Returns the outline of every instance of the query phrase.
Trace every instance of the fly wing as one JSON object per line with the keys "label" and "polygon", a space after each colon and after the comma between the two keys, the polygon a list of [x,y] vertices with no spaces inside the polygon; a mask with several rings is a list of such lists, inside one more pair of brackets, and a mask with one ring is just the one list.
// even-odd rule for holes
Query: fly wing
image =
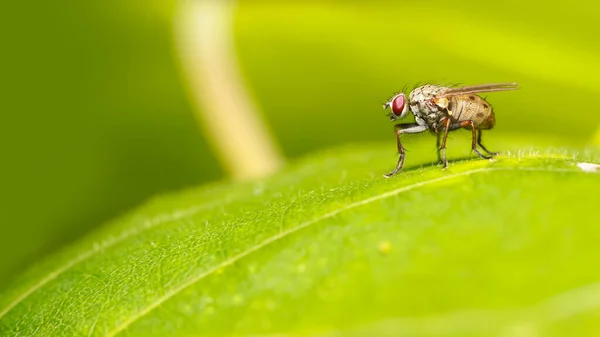
{"label": "fly wing", "polygon": [[518,85],[515,81],[510,83],[503,83],[485,84],[469,86],[462,87],[456,88],[451,88],[447,90],[436,96],[438,98],[446,98],[463,95],[470,94],[482,93],[513,90],[519,89]]}

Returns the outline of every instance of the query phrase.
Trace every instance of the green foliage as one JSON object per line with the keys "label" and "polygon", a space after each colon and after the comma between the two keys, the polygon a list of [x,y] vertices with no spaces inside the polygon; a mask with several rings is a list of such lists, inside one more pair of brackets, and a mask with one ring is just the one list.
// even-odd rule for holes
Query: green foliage
{"label": "green foliage", "polygon": [[[220,183],[158,198],[43,260],[0,293],[0,335],[104,335],[119,332],[132,335],[224,335],[237,333],[336,334],[383,336],[392,331],[415,335],[588,335],[598,330],[599,274],[596,270],[598,175],[584,173],[573,164],[578,161],[600,161],[598,150],[546,150],[561,146],[579,149],[587,143],[600,145],[597,114],[591,103],[600,91],[600,44],[596,43],[597,2],[556,3],[517,1],[494,2],[429,0],[405,2],[369,1],[285,2],[241,1],[235,20],[238,54],[246,79],[287,155],[294,157],[337,143],[386,140],[386,144],[349,146],[303,159],[271,179],[247,184]],[[0,286],[28,263],[154,193],[217,178],[221,173],[196,126],[182,88],[172,47],[172,2],[78,2],[69,0],[49,3],[7,2],[0,11],[4,46],[2,91],[2,222],[0,226]],[[394,92],[423,81],[474,83],[518,80],[522,91],[488,95],[497,112],[498,126],[487,140],[491,149],[515,150],[492,163],[479,160],[455,162],[447,172],[427,165],[435,156],[431,139],[408,137],[407,171],[391,180],[380,177],[395,166],[393,135],[380,106]],[[452,134],[450,157],[468,154],[468,138]],[[535,150],[518,150],[533,144]]]}
{"label": "green foliage", "polygon": [[[0,53],[3,127],[0,137],[2,161],[0,176],[2,189],[0,235],[0,287],[31,262],[156,193],[217,179],[222,173],[198,129],[183,90],[172,35],[174,1],[116,1],[86,2],[66,0],[49,2],[5,1],[0,9],[0,31],[5,52]],[[238,57],[249,85],[286,154],[294,157],[340,143],[385,140],[394,136],[379,107],[393,92],[422,81],[475,83],[494,81],[519,81],[523,91],[489,96],[498,113],[498,133],[518,134],[522,138],[541,133],[555,137],[549,144],[580,146],[590,140],[598,116],[590,103],[600,90],[600,44],[594,43],[599,4],[595,1],[561,2],[523,1],[378,1],[240,1],[235,20],[235,35]]]}
{"label": "green foliage", "polygon": [[[112,0],[84,3],[72,0],[30,3],[10,0],[0,4],[0,31],[3,51],[0,55],[2,79],[0,86],[2,125],[0,136],[0,151],[2,158],[0,169],[0,210],[3,216],[0,226],[0,287],[29,264],[101,223],[140,203],[153,194],[204,182],[220,177],[220,170],[198,128],[190,106],[184,94],[171,44],[171,21],[166,14],[156,14],[159,1],[127,2]],[[173,1],[160,1],[163,13],[173,6]]]}
{"label": "green foliage", "polygon": [[[590,334],[600,328],[600,273],[595,267],[600,233],[595,212],[599,204],[600,174],[582,172],[577,162],[600,162],[600,151],[551,150],[507,152],[492,162],[476,159],[454,161],[447,171],[430,162],[436,157],[431,137],[407,137],[407,170],[390,180],[381,176],[396,164],[392,143],[346,146],[302,159],[270,179],[244,184],[218,184],[158,198],[90,235],[29,271],[0,297],[0,332],[1,336],[26,335],[155,336],[190,335],[212,336],[281,333],[287,335],[396,335],[401,332],[416,336],[502,336],[519,333],[549,336]],[[493,136],[488,139],[491,149],[517,149],[528,140]],[[468,154],[468,136],[457,134],[448,146],[453,159]]]}

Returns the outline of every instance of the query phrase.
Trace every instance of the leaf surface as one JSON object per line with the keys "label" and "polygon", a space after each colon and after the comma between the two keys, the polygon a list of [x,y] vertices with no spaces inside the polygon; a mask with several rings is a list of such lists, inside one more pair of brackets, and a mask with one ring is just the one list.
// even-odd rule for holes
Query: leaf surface
{"label": "leaf surface", "polygon": [[[0,336],[60,336],[273,335],[396,335],[401,332],[412,335],[500,335],[514,331],[541,332],[545,335],[584,334],[600,330],[600,276],[595,266],[600,236],[596,213],[600,200],[600,174],[582,170],[577,163],[599,163],[599,151],[552,150],[507,152],[491,162],[474,158],[455,160],[447,171],[429,162],[436,156],[429,139],[411,138],[406,171],[389,180],[381,176],[395,165],[393,146],[375,144],[337,148],[300,160],[272,178],[245,184],[222,183],[157,198],[34,267],[0,298]],[[467,148],[468,139],[454,140],[450,156],[469,153],[457,149]],[[496,147],[514,148],[514,139],[495,139]]]}

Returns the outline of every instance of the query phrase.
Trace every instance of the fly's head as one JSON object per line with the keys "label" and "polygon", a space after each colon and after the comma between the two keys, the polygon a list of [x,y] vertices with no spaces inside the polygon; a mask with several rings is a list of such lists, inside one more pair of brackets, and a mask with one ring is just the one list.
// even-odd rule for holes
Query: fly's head
{"label": "fly's head", "polygon": [[387,110],[388,106],[391,110],[389,114],[390,120],[393,122],[399,119],[406,117],[409,111],[408,105],[409,105],[406,97],[404,93],[399,93],[391,98],[388,102],[384,104],[383,108]]}

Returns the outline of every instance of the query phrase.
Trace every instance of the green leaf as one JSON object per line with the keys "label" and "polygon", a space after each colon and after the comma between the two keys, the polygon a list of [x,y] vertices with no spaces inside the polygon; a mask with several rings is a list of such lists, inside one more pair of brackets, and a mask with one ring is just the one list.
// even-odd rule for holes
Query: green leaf
{"label": "green leaf", "polygon": [[[596,267],[600,234],[596,215],[600,199],[600,177],[589,164],[584,172],[578,162],[599,163],[600,151],[551,150],[506,152],[492,162],[475,158],[454,161],[446,171],[431,162],[436,156],[429,137],[407,137],[407,170],[388,180],[381,176],[395,165],[394,144],[349,146],[322,152],[297,162],[271,178],[246,184],[222,183],[160,197],[34,267],[0,297],[0,336],[104,336],[241,335],[264,334],[307,335],[457,335],[585,335],[600,329],[600,273]],[[452,140],[449,154],[453,159],[468,153],[468,136]],[[515,149],[516,140],[493,137],[494,149]]]}

